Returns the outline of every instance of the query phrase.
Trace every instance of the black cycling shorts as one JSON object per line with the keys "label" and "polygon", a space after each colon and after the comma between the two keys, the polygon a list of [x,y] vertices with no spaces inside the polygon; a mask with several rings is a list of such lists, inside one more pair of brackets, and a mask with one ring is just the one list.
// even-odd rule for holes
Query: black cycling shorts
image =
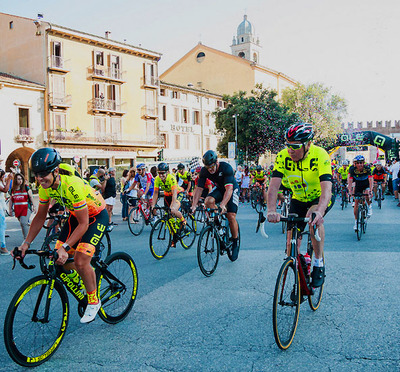
{"label": "black cycling shorts", "polygon": [[[238,210],[239,200],[239,189],[237,188],[235,189],[234,189],[231,197],[229,201],[226,206],[227,208],[227,212],[230,213],[234,213],[236,214]],[[214,198],[216,203],[220,203],[223,199],[223,195],[219,189],[215,188],[207,195]]]}
{"label": "black cycling shorts", "polygon": [[[292,198],[290,204],[289,213],[293,213],[298,215],[298,217],[305,217],[308,211],[313,205],[317,205],[319,201],[319,197],[309,202],[302,202],[298,200]],[[326,215],[333,206],[335,202],[335,195],[334,197],[333,193],[330,201],[324,213],[324,217]],[[297,225],[300,230],[300,231],[304,231],[304,229],[307,223],[303,222],[305,223],[298,223]],[[293,227],[293,226],[290,222],[288,225],[288,229],[294,228]]]}
{"label": "black cycling shorts", "polygon": [[355,182],[355,186],[354,193],[357,194],[362,194],[364,190],[370,189],[369,188],[369,179],[362,181],[357,181]]}
{"label": "black cycling shorts", "polygon": [[[169,208],[172,202],[172,195],[165,195],[164,197],[164,201]],[[177,200],[179,203],[183,200],[184,196],[185,196],[183,192],[179,192],[177,195]]]}

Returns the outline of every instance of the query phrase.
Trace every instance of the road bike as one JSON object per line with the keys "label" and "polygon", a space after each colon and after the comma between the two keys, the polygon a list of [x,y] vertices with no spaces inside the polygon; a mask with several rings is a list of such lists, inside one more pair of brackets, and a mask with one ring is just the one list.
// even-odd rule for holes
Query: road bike
{"label": "road bike", "polygon": [[199,235],[204,227],[206,223],[206,213],[205,209],[204,202],[199,202],[198,207],[197,205],[196,210],[193,215],[196,221],[197,229],[197,235]]}
{"label": "road bike", "polygon": [[153,227],[156,220],[157,220],[157,216],[152,216],[151,212],[151,208],[149,206],[150,200],[147,202],[140,198],[132,197],[128,197],[128,203],[134,207],[129,211],[128,220],[128,226],[130,231],[133,235],[138,236],[142,233],[145,225],[150,225]]}
{"label": "road bike", "polygon": [[152,228],[149,239],[150,251],[154,258],[160,260],[164,258],[172,246],[176,246],[177,242],[179,241],[184,249],[189,249],[194,243],[196,236],[196,221],[192,215],[186,215],[186,224],[182,224],[180,220],[172,215],[171,209],[167,206],[162,207],[155,207],[155,209],[160,211],[161,217],[155,223]]}
{"label": "road bike", "polygon": [[[33,254],[39,256],[42,275],[33,277],[20,287],[12,299],[7,311],[4,323],[4,341],[8,353],[15,362],[26,367],[34,367],[47,361],[56,351],[64,338],[68,324],[70,312],[69,300],[67,291],[78,301],[78,313],[81,318],[87,305],[86,291],[79,275],[75,270],[67,271],[61,266],[54,264],[58,257],[57,251],[42,248],[41,250],[30,249],[26,251],[27,256]],[[112,254],[102,261],[97,252],[92,259],[91,264],[95,270],[98,295],[102,305],[98,314],[101,319],[107,323],[114,324],[119,322],[126,318],[133,306],[136,298],[138,286],[138,276],[135,262],[127,253],[119,252]],[[26,266],[21,257],[19,261],[24,269],[34,269],[35,265]],[[15,268],[15,257],[20,257],[21,252],[16,247],[13,251]]]}
{"label": "road bike", "polygon": [[341,209],[347,208],[349,200],[349,195],[347,186],[342,184],[341,187],[340,193],[341,197]]}
{"label": "road bike", "polygon": [[362,234],[366,233],[368,214],[368,206],[366,200],[366,196],[363,194],[354,194],[354,199],[359,201],[358,205],[357,216],[357,227],[356,232],[358,241],[359,240],[361,240]]}
{"label": "road bike", "polygon": [[376,195],[376,199],[379,209],[381,209],[383,197],[382,184],[384,182],[380,181],[375,182],[377,183]]}
{"label": "road bike", "polygon": [[[232,244],[231,233],[227,216],[220,213],[220,208],[213,209],[207,208],[206,211],[206,223],[199,236],[197,251],[197,258],[199,267],[202,273],[207,277],[211,276],[216,270],[219,260],[220,255],[224,255],[226,253],[229,259],[233,262],[232,255]],[[238,251],[240,248],[240,229],[238,223]]]}
{"label": "road bike", "polygon": [[252,207],[256,210],[257,213],[259,213],[266,210],[266,206],[264,202],[264,194],[262,186],[258,184],[255,184],[251,189],[251,195],[250,193],[251,203]]}
{"label": "road bike", "polygon": [[[297,224],[303,222],[308,222],[309,218],[300,218],[290,213],[288,217],[281,217],[289,223],[293,225],[293,234],[290,243],[290,253],[285,259],[281,267],[277,278],[274,292],[273,307],[273,328],[275,341],[279,348],[285,350],[291,345],[297,328],[299,317],[300,304],[306,299],[303,298],[307,295],[310,308],[315,312],[319,307],[322,299],[323,287],[313,288],[311,284],[311,264],[314,254],[309,231],[301,232],[298,228]],[[307,253],[305,256],[301,255],[298,244],[298,239],[307,236]],[[313,235],[317,241],[321,241],[316,228]],[[307,263],[305,257],[309,258]]]}
{"label": "road bike", "polygon": [[[291,198],[291,194],[288,190],[284,190],[283,193],[284,199],[281,203],[281,214],[283,217],[287,217],[289,213]],[[286,232],[287,228],[287,222],[283,220],[281,220],[282,222],[282,232],[283,234]]]}

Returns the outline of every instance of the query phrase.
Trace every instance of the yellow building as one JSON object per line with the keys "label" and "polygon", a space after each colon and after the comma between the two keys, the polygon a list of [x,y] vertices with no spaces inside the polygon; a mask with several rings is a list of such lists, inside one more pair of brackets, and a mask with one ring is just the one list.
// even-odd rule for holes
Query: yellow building
{"label": "yellow building", "polygon": [[105,37],[101,37],[70,29],[47,22],[0,13],[0,71],[17,76],[44,85],[46,89],[44,105],[44,129],[40,136],[43,144],[58,149],[65,160],[70,161],[74,158],[83,169],[91,165],[99,165],[129,167],[134,159],[141,161],[155,158],[157,151],[162,145],[162,139],[158,135],[158,62],[161,56],[159,53],[111,40],[107,31]]}
{"label": "yellow building", "polygon": [[258,38],[255,38],[254,32],[254,28],[244,15],[244,19],[237,29],[237,34],[234,38],[231,46],[232,55],[202,44],[201,42],[197,45],[162,74],[159,78],[163,81],[184,86],[191,84],[196,88],[203,89],[219,94],[232,94],[241,90],[250,93],[257,83],[262,83],[264,87],[276,90],[279,98],[283,89],[296,84],[295,80],[282,73],[263,66],[259,64],[260,58],[259,54],[261,47]]}

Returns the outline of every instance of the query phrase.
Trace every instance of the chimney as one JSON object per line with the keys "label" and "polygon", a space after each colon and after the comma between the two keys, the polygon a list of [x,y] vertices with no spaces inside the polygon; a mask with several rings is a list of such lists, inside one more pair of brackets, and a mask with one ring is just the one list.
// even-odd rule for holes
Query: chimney
{"label": "chimney", "polygon": [[109,35],[112,33],[109,31],[105,31],[105,38],[108,39],[109,39]]}

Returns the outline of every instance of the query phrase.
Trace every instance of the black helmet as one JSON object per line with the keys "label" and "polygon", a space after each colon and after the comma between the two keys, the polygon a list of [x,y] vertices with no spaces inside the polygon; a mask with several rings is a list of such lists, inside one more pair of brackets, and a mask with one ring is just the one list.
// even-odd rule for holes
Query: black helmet
{"label": "black helmet", "polygon": [[208,150],[203,156],[202,161],[203,159],[203,164],[206,166],[210,166],[217,162],[218,157],[216,152],[212,150]]}
{"label": "black helmet", "polygon": [[261,165],[257,165],[256,169],[257,171],[261,171],[263,169]]}
{"label": "black helmet", "polygon": [[185,168],[184,164],[180,163],[179,163],[177,167],[179,171],[180,170]]}
{"label": "black helmet", "polygon": [[163,172],[165,172],[169,171],[169,165],[167,163],[163,162],[161,163],[159,163],[157,167],[158,171]]}
{"label": "black helmet", "polygon": [[295,124],[288,128],[285,134],[285,139],[288,141],[299,141],[303,143],[307,142],[313,139],[314,135],[313,129],[312,125],[307,123],[300,122]]}
{"label": "black helmet", "polygon": [[61,162],[61,157],[58,151],[52,148],[41,148],[34,152],[31,157],[29,163],[30,168],[34,174],[35,173],[47,172],[49,173],[58,167]]}

